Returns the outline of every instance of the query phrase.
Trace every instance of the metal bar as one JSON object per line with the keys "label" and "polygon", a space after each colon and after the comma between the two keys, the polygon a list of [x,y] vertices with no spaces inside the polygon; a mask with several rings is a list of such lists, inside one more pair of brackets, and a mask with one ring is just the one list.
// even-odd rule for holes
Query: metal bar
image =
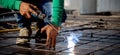
{"label": "metal bar", "polygon": [[21,30],[18,28],[16,29],[10,29],[0,30],[0,33],[7,32],[17,31]]}

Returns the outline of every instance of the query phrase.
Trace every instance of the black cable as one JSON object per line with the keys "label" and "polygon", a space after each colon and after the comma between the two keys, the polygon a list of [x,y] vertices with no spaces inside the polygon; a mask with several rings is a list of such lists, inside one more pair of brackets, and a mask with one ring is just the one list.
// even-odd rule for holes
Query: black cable
{"label": "black cable", "polygon": [[15,12],[11,12],[1,13],[0,16],[1,16],[9,14],[16,14],[21,12],[17,11],[13,11]]}

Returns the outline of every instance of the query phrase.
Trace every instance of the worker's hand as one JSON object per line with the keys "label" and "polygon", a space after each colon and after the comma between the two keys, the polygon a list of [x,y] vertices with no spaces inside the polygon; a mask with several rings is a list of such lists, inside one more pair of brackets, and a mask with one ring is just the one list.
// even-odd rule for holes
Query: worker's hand
{"label": "worker's hand", "polygon": [[[37,12],[34,11],[34,10],[38,10],[38,8],[34,5],[25,2],[22,2],[20,6],[20,13],[22,16],[25,16],[26,18],[30,18],[31,17],[31,13],[37,15]],[[34,10],[33,9],[34,9]]]}
{"label": "worker's hand", "polygon": [[[52,41],[52,43],[51,44],[52,46],[51,47],[55,47],[55,44],[56,44],[56,37],[58,33],[58,28],[54,26],[54,28],[49,25],[47,25],[41,29],[41,32],[46,31],[46,34],[47,34],[47,40],[46,40],[46,44],[48,46],[48,49],[50,44],[50,43],[48,43]],[[54,28],[56,28],[56,30]],[[50,41],[50,40],[52,40]],[[57,30],[57,31],[56,31]]]}

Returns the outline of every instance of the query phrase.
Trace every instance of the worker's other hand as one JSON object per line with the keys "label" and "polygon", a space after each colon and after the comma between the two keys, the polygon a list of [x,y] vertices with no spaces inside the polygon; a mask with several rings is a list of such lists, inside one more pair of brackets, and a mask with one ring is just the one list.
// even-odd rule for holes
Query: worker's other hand
{"label": "worker's other hand", "polygon": [[[55,31],[59,29],[58,28],[54,26],[54,28],[49,25],[47,25],[41,29],[41,32],[46,31],[47,37],[46,44],[48,49],[51,48],[54,48],[56,44],[56,37],[58,33],[58,31]],[[55,27],[56,29],[56,30],[54,29]],[[51,44],[49,43],[52,42]],[[51,46],[52,47],[50,47],[50,46]]]}
{"label": "worker's other hand", "polygon": [[[31,17],[31,13],[37,15],[37,12],[34,11],[34,10],[38,10],[38,8],[34,5],[25,2],[22,2],[20,6],[20,13],[22,16],[25,16],[26,18],[30,18]],[[34,9],[34,10],[33,9]]]}

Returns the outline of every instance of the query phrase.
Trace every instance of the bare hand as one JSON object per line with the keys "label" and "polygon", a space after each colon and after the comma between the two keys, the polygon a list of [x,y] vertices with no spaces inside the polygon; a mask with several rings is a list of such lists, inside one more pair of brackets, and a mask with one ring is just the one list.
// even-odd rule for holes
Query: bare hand
{"label": "bare hand", "polygon": [[[58,33],[58,31],[56,31],[57,30],[59,29],[56,27],[55,26],[56,29],[55,31],[55,29],[49,25],[46,26],[41,29],[41,32],[46,31],[47,37],[46,43],[48,50],[50,47],[50,45],[53,49],[55,47],[56,43],[56,37]],[[52,42],[51,44],[49,43]],[[51,41],[50,42],[50,40],[51,40]]]}
{"label": "bare hand", "polygon": [[[37,15],[37,12],[34,11],[33,9],[38,10],[38,8],[35,5],[29,4],[29,3],[23,2],[21,3],[21,5],[20,5],[20,13],[22,16],[25,16],[26,18],[30,18],[31,17],[31,13]],[[34,8],[32,9],[32,8]]]}

